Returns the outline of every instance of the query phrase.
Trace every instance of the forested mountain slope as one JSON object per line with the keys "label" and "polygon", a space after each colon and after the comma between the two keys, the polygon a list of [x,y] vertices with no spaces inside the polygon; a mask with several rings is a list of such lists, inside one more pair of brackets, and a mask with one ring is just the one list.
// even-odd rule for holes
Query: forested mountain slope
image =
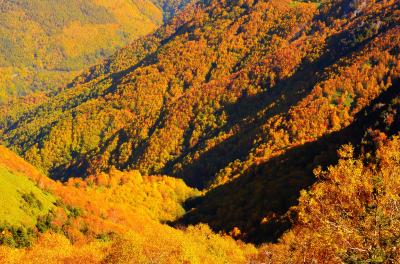
{"label": "forested mountain slope", "polygon": [[0,195],[2,206],[0,210],[2,223],[0,225],[0,263],[152,263],[227,263],[244,263],[247,257],[256,253],[255,247],[236,242],[232,238],[215,234],[205,225],[192,226],[182,230],[178,230],[161,223],[175,219],[184,213],[181,203],[190,197],[199,195],[198,191],[188,187],[180,180],[164,176],[142,176],[137,171],[121,172],[114,169],[107,174],[92,175],[85,180],[72,178],[66,183],[52,181],[32,166],[4,147],[0,147],[0,178],[2,191]]}
{"label": "forested mountain slope", "polygon": [[159,6],[148,0],[141,1],[135,0],[73,0],[69,1],[51,0],[20,0],[6,1],[2,0],[0,4],[0,102],[5,102],[17,96],[26,95],[33,91],[54,91],[64,86],[81,70],[90,66],[111,55],[118,49],[135,39],[150,33],[163,23],[164,15],[169,15],[179,3],[165,1],[164,6]]}
{"label": "forested mountain slope", "polygon": [[349,141],[359,145],[367,129],[360,124],[371,124],[360,117],[373,101],[389,90],[397,92],[400,69],[400,23],[399,1],[359,1],[333,0],[322,3],[310,3],[283,0],[255,1],[212,1],[198,2],[189,6],[153,34],[138,40],[118,52],[102,64],[91,68],[73,81],[70,87],[38,106],[23,113],[11,114],[0,124],[4,142],[54,178],[64,178],[97,174],[114,166],[119,169],[138,169],[144,174],[167,174],[182,178],[189,185],[210,190],[203,198],[186,203],[188,207],[198,207],[184,217],[184,222],[207,222],[217,230],[240,230],[238,237],[260,242],[276,239],[291,224],[284,215],[297,200],[301,189],[309,187],[315,180],[311,170],[319,166],[326,166],[337,162],[336,149]]}
{"label": "forested mountain slope", "polygon": [[[397,79],[393,84],[367,107],[359,112],[349,126],[321,137],[315,141],[306,143],[292,148],[277,156],[266,161],[249,164],[247,169],[240,176],[226,184],[214,188],[204,196],[187,202],[187,210],[193,207],[197,208],[187,214],[178,222],[188,224],[205,222],[215,229],[229,231],[238,229],[245,232],[236,234],[239,238],[245,238],[258,243],[269,241],[276,241],[295,221],[298,211],[292,208],[298,203],[300,191],[309,189],[317,180],[321,170],[332,164],[336,164],[343,154],[340,150],[342,145],[352,144],[351,157],[365,163],[366,171],[374,167],[374,163],[380,161],[376,154],[377,150],[389,142],[392,137],[398,135],[400,131],[400,86]],[[359,180],[358,172],[349,168],[345,175],[340,175],[344,182]],[[390,143],[392,150],[397,153],[400,149],[395,143]],[[352,200],[342,201],[339,195],[335,197],[347,206],[347,202],[352,203]],[[320,199],[321,206],[329,206],[325,201]],[[390,176],[391,180],[395,182],[393,178],[398,176],[399,172]],[[381,150],[379,155],[398,155],[394,154],[388,154]],[[311,212],[307,217],[314,217]],[[349,182],[348,188],[353,188]],[[380,169],[385,170],[384,164]],[[355,175],[353,180],[351,172]],[[326,194],[331,199],[336,199]],[[372,173],[373,169],[367,173]],[[310,195],[314,194],[311,190]],[[389,182],[385,184],[393,184]]]}

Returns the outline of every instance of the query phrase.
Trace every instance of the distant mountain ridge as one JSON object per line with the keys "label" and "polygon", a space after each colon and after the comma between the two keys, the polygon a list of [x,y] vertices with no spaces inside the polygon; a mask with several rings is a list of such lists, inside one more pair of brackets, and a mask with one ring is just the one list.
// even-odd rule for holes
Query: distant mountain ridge
{"label": "distant mountain ridge", "polygon": [[[178,2],[170,5],[166,1],[163,6],[159,6],[148,0],[90,0],[86,1],[78,0],[65,1],[31,0],[15,0],[11,1],[0,1],[0,11],[2,15],[0,19],[0,102],[5,102],[16,97],[25,95],[35,92],[43,92],[56,91],[66,85],[81,70],[90,66],[111,55],[118,49],[137,38],[149,34],[164,22],[164,16],[170,16],[178,6]],[[165,13],[163,9],[169,8]]]}

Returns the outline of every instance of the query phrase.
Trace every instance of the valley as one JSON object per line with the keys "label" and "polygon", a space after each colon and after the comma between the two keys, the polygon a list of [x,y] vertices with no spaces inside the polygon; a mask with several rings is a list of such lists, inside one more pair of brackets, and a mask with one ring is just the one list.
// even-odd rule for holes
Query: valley
{"label": "valley", "polygon": [[[13,217],[0,226],[0,263],[34,263],[48,258],[53,263],[397,263],[400,259],[399,221],[400,125],[400,2],[396,0],[370,1],[328,0],[324,1],[254,0],[211,0],[188,2],[149,2],[159,13],[146,9],[139,12],[149,24],[149,31],[136,34],[133,18],[123,28],[131,30],[124,40],[118,39],[109,28],[105,29],[112,41],[119,41],[117,45],[104,44],[111,49],[100,56],[90,57],[91,51],[77,49],[82,39],[74,29],[70,41],[74,52],[81,51],[85,58],[81,65],[71,58],[63,58],[61,63],[76,65],[68,70],[71,79],[57,89],[45,89],[0,106],[0,179],[7,190],[0,199],[14,208]],[[106,1],[94,1],[96,6],[108,8],[117,6]],[[60,255],[50,249],[54,244],[60,247]],[[101,9],[87,6],[98,17]],[[89,44],[90,49],[96,50],[99,39],[93,39],[96,45]]]}
{"label": "valley", "polygon": [[114,0],[116,1],[99,0],[81,1],[82,0],[61,1],[17,0],[19,1],[0,1],[0,11],[2,15],[0,22],[0,103],[6,103],[19,97],[40,93],[56,92],[66,86],[81,71],[91,65],[98,63],[135,39],[146,35],[152,32],[163,23],[164,17],[168,17],[178,8],[178,4],[166,1],[163,5],[149,1]]}

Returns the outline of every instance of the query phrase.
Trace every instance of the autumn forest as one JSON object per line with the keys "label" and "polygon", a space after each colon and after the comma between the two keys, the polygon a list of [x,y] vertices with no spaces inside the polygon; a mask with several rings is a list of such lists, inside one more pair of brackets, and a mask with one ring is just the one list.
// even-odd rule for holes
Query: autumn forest
{"label": "autumn forest", "polygon": [[400,263],[400,0],[6,0],[0,1],[0,263],[137,263],[238,264],[287,263]]}

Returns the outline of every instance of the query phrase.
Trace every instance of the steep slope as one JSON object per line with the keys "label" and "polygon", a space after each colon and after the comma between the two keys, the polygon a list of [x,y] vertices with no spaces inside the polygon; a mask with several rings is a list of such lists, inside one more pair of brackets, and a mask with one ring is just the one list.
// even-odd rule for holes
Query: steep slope
{"label": "steep slope", "polygon": [[0,244],[16,247],[23,247],[31,245],[32,238],[35,234],[36,226],[40,225],[41,219],[47,215],[56,208],[56,197],[47,191],[40,188],[37,183],[31,179],[32,175],[39,173],[30,165],[13,153],[0,145],[0,201],[1,205],[0,210]]}
{"label": "steep slope", "polygon": [[399,201],[399,159],[400,155],[399,136],[389,139],[384,139],[380,142],[376,152],[357,158],[351,145],[345,145],[339,152],[340,160],[336,166],[332,166],[326,171],[317,170],[316,175],[320,181],[309,190],[303,191],[299,200],[300,204],[292,210],[299,215],[294,228],[283,236],[279,243],[266,245],[261,248],[259,256],[252,261],[256,263],[301,263],[305,260],[308,262],[323,263],[397,263],[400,259],[398,246],[400,211],[396,205]]}
{"label": "steep slope", "polygon": [[[172,221],[183,214],[182,202],[190,197],[197,196],[199,192],[186,186],[181,180],[163,176],[142,176],[137,171],[121,172],[114,169],[107,174],[92,175],[85,180],[72,178],[66,183],[55,182],[42,175],[39,171],[5,148],[0,147],[0,161],[1,201],[0,216],[5,222],[0,224],[0,263],[128,263],[151,263],[244,263],[249,255],[253,255],[257,252],[252,245],[238,243],[229,237],[217,235],[206,225],[191,226],[182,231],[161,223],[167,221]],[[45,190],[51,191],[52,195]]]}
{"label": "steep slope", "polygon": [[[188,198],[198,196],[200,192],[186,186],[182,180],[169,177],[153,176],[142,176],[138,171],[122,172],[113,169],[107,174],[103,173],[92,175],[85,180],[70,178],[68,182],[64,183],[51,180],[34,167],[6,148],[0,146],[0,167],[2,187],[1,197],[3,206],[0,211],[2,218],[7,226],[20,226],[33,228],[37,223],[37,217],[41,217],[62,218],[57,220],[59,228],[66,228],[63,214],[66,212],[80,218],[88,224],[88,228],[96,230],[90,236],[96,236],[102,230],[106,229],[110,232],[116,232],[121,229],[138,228],[137,221],[152,221],[161,222],[172,221],[185,214],[181,204]],[[73,225],[69,228],[80,228]],[[95,227],[91,221],[97,222]],[[115,219],[115,214],[121,215]]]}
{"label": "steep slope", "polygon": [[298,263],[305,259],[311,262],[324,263],[362,262],[395,263],[400,260],[398,245],[400,212],[397,206],[399,196],[400,134],[400,86],[397,80],[394,85],[376,99],[360,114],[355,122],[343,131],[334,136],[343,142],[347,139],[352,139],[352,145],[347,144],[338,149],[338,164],[323,170],[319,167],[315,168],[314,172],[317,182],[307,190],[302,190],[299,199],[299,204],[291,208],[287,216],[291,215],[292,229],[282,236],[277,244],[269,244],[260,248],[259,262],[265,262],[280,263],[286,261]]}
{"label": "steep slope", "polygon": [[363,110],[390,87],[400,74],[399,1],[327,1],[322,4],[272,0],[268,1],[203,1],[191,5],[152,35],[140,39],[118,52],[103,64],[93,67],[77,78],[67,90],[61,92],[47,102],[18,116],[10,116],[1,126],[5,142],[27,159],[56,178],[94,174],[115,166],[119,169],[138,169],[145,174],[169,174],[182,178],[191,186],[211,189],[205,198],[188,205],[198,207],[186,216],[187,222],[208,222],[217,230],[231,231],[236,227],[242,231],[242,237],[258,242],[274,239],[288,226],[280,219],[297,200],[300,191],[316,181],[311,172],[317,166],[326,166],[338,160],[334,150],[346,140],[351,141],[354,134],[341,134],[346,127],[351,127]]}
{"label": "steep slope", "polygon": [[[254,21],[246,22],[247,15],[243,18],[227,33],[226,29],[229,25],[228,21],[234,21],[246,13],[245,7],[231,12],[232,19],[227,15],[226,22],[218,26],[222,21],[217,16],[226,9],[234,9],[235,5],[226,4],[220,10],[211,5],[208,7],[196,6],[188,10],[154,35],[139,41],[118,53],[109,63],[93,69],[92,71],[100,70],[100,73],[89,73],[88,83],[77,84],[75,88],[59,95],[51,101],[56,103],[43,105],[44,110],[43,121],[38,112],[29,114],[34,121],[25,123],[30,127],[20,128],[30,135],[25,149],[33,149],[35,143],[34,134],[41,129],[33,123],[37,122],[43,127],[48,127],[54,121],[62,124],[64,117],[72,116],[76,106],[83,112],[93,113],[90,120],[74,120],[74,126],[83,134],[82,128],[90,124],[91,120],[96,123],[98,128],[87,131],[91,135],[77,135],[86,146],[77,146],[77,153],[85,154],[100,146],[105,149],[119,141],[117,132],[129,140],[121,140],[122,146],[117,146],[116,152],[112,149],[106,152],[115,153],[115,157],[108,157],[113,160],[118,156],[120,160],[112,163],[120,163],[118,167],[126,167],[141,159],[144,163],[151,162],[156,164],[142,167],[163,167],[168,160],[174,158],[170,153],[184,143],[186,148],[190,148],[189,142],[180,142],[186,129],[189,138],[192,130],[185,121],[184,128],[176,128],[179,134],[173,132],[172,144],[168,141],[167,148],[160,147],[165,154],[155,153],[158,159],[146,161],[146,154],[141,145],[152,144],[151,148],[158,148],[157,144],[147,143],[161,121],[156,123],[162,111],[166,113],[168,104],[172,118],[181,102],[186,99],[189,104],[193,103],[194,93],[212,90],[216,84],[205,90],[200,84],[192,88],[195,78],[199,84],[211,81],[220,77],[229,73],[230,69],[244,56],[246,51],[273,32],[280,25],[279,21],[290,8],[284,5],[278,5],[279,9],[269,3],[262,3],[256,12],[262,14],[265,10],[271,10],[271,16],[277,16],[276,20],[264,18],[265,26],[254,32],[238,35],[238,41],[227,38],[243,23],[249,24],[247,31],[253,30],[255,25],[260,19],[255,15]],[[65,161],[51,162],[51,155],[46,156],[49,164],[40,166],[47,169],[66,165],[71,159],[70,149],[81,143],[71,141],[72,145],[64,143],[67,154],[50,151]],[[292,23],[283,29],[287,31],[296,21],[297,8],[293,8],[291,15],[287,20]],[[220,69],[212,67],[216,54],[223,53],[233,50],[220,58]],[[254,39],[248,41],[251,46],[240,48],[244,40],[248,35]],[[93,75],[101,74],[101,70],[110,75],[89,81]],[[187,121],[194,112],[189,108],[182,113]],[[102,113],[109,115],[114,121],[109,122],[97,116]],[[199,37],[192,36],[195,27],[206,30],[205,34],[199,30]],[[223,60],[233,57],[233,53],[238,53],[238,58],[231,62]],[[99,135],[104,134],[101,130],[110,130],[110,135],[104,135],[100,141]],[[18,134],[15,139],[10,140],[16,147],[19,143]],[[104,109],[93,109],[89,106],[104,105]],[[310,5],[305,5],[304,10],[316,10]],[[232,93],[233,101],[242,95]],[[191,142],[194,147],[196,139],[186,140]],[[6,134],[13,138],[13,130]],[[207,14],[215,9],[216,14]],[[190,22],[196,12],[196,19]],[[141,61],[148,52],[148,58]],[[238,46],[237,52],[232,45]],[[52,127],[53,133],[58,129]],[[99,118],[105,121],[98,123]],[[71,135],[64,135],[68,137],[70,142]],[[85,142],[90,138],[93,142]],[[110,98],[105,98],[107,92]],[[128,124],[126,128],[119,127]],[[109,160],[104,160],[106,166]],[[209,95],[204,92],[206,99]],[[139,152],[135,156],[132,152]],[[155,139],[160,137],[154,134]],[[185,99],[191,94],[191,98]],[[51,118],[49,112],[53,113]],[[176,103],[172,104],[177,99]]]}
{"label": "steep slope", "polygon": [[[218,186],[210,191],[203,197],[187,202],[187,210],[193,207],[197,209],[187,213],[179,222],[187,224],[205,222],[217,230],[240,230],[244,233],[236,234],[238,238],[244,238],[257,243],[268,241],[276,241],[293,223],[296,213],[292,211],[291,207],[297,204],[301,191],[310,187],[318,180],[313,173],[336,163],[340,157],[336,154],[342,145],[351,143],[354,147],[354,159],[358,158],[364,162],[373,164],[376,159],[376,149],[400,133],[400,86],[397,79],[393,84],[367,107],[360,111],[349,126],[324,136],[315,141],[298,146],[264,162],[254,163],[236,179],[226,184]],[[346,177],[351,177],[351,169],[348,170]],[[352,179],[345,178],[346,182]],[[325,203],[321,199],[321,204]]]}
{"label": "steep slope", "polygon": [[66,1],[59,1],[18,0],[14,1],[0,1],[0,60],[0,102],[4,102],[15,96],[24,95],[33,91],[53,91],[64,86],[81,70],[110,55],[130,41],[154,31],[163,21],[163,10],[149,1],[141,1],[119,0],[115,1],[103,0],[96,0],[84,1],[80,0]]}
{"label": "steep slope", "polygon": [[27,177],[28,171],[22,171],[18,170],[18,167],[25,167],[26,163],[20,159],[14,154],[0,146],[0,202],[1,200],[0,216],[2,228],[5,226],[23,227],[33,227],[36,223],[38,217],[45,215],[54,207],[55,197],[49,193],[45,192],[35,185],[36,184]]}

